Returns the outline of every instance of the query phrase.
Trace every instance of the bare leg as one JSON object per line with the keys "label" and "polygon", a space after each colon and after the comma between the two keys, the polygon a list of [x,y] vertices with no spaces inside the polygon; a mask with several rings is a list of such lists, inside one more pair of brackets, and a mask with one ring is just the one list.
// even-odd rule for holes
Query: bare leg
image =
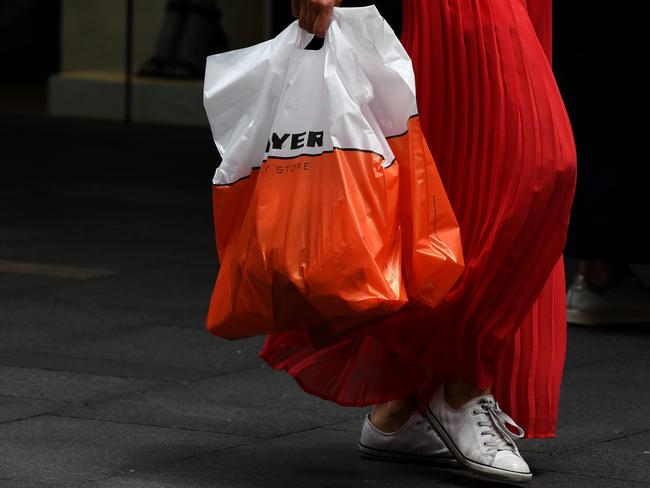
{"label": "bare leg", "polygon": [[[415,394],[401,400],[393,400],[373,406],[370,415],[370,420],[374,426],[383,432],[394,432],[404,425],[417,405]],[[473,385],[460,381],[453,380],[447,382],[445,386],[445,396],[450,407],[456,409],[460,408],[471,400],[482,395],[490,394],[492,390],[489,388],[482,390]]]}
{"label": "bare leg", "polygon": [[402,427],[409,418],[411,413],[416,407],[416,400],[415,396],[411,396],[404,399],[391,401],[381,404],[374,405],[370,417],[371,423],[379,430],[387,433],[396,431]]}
{"label": "bare leg", "polygon": [[480,389],[473,385],[461,381],[451,380],[446,383],[445,388],[445,394],[448,405],[455,409],[459,409],[469,401],[482,395],[491,394],[491,388],[485,389]]}
{"label": "bare leg", "polygon": [[[404,399],[391,401],[381,404],[374,405],[371,414],[370,419],[373,425],[378,429],[384,432],[394,432],[404,425],[409,418],[412,411],[416,408],[417,404],[415,394]],[[491,388],[485,389],[480,389],[473,385],[459,381],[453,380],[447,382],[445,386],[445,395],[449,406],[455,409],[461,408],[465,404],[471,400],[482,395],[491,394]]]}

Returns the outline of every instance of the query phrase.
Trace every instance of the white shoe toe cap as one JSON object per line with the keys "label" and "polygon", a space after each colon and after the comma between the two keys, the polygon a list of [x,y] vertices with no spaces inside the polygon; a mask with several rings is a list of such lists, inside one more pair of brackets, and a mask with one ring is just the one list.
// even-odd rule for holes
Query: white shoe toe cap
{"label": "white shoe toe cap", "polygon": [[530,469],[527,463],[520,456],[513,452],[509,451],[498,451],[492,464],[494,468],[510,471],[523,474],[530,474]]}

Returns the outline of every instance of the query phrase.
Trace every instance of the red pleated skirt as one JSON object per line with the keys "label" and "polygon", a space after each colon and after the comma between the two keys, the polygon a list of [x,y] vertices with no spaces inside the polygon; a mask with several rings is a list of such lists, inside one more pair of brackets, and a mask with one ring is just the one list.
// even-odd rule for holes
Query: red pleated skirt
{"label": "red pleated skirt", "polygon": [[435,310],[423,305],[412,306],[343,336],[315,340],[307,329],[270,334],[260,354],[273,368],[287,370],[305,391],[342,405],[361,406],[402,398],[417,391],[422,407],[435,387],[446,379],[460,379],[482,387],[492,385],[498,402],[526,431],[528,437],[551,437],[555,432],[566,343],[565,284],[561,253],[565,242],[576,177],[575,150],[571,127],[550,66],[551,0],[404,0],[402,41],[412,59],[416,78],[418,104],[422,126],[460,225],[467,270],[443,302]]}

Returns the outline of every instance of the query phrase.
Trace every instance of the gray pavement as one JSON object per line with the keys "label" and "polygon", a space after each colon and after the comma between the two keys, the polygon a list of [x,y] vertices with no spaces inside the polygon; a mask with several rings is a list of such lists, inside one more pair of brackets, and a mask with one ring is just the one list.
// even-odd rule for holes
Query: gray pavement
{"label": "gray pavement", "polygon": [[[354,448],[365,409],[347,409],[304,394],[286,374],[272,371],[258,358],[261,338],[227,342],[209,335],[202,325],[217,266],[210,210],[210,176],[215,160],[208,131],[89,123],[0,120],[4,177],[0,181],[0,487],[178,488],[193,487],[466,487],[497,486],[458,472],[421,466],[360,460]],[[650,326],[571,328],[558,438],[520,443],[536,475],[531,487],[650,487]]]}

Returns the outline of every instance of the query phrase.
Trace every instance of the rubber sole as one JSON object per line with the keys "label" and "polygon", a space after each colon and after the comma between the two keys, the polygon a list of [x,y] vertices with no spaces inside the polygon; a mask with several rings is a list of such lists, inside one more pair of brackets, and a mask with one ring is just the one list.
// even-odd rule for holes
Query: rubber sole
{"label": "rubber sole", "polygon": [[442,425],[440,424],[427,405],[425,412],[427,418],[449,450],[456,458],[458,462],[471,472],[488,479],[508,482],[513,483],[524,483],[532,480],[532,473],[521,473],[500,469],[474,462],[463,455],[457,447]]}
{"label": "rubber sole", "polygon": [[461,467],[454,457],[431,456],[403,453],[372,448],[359,443],[358,450],[361,456],[368,459],[398,462],[405,462],[421,464],[434,465],[445,467],[454,467],[459,468]]}

